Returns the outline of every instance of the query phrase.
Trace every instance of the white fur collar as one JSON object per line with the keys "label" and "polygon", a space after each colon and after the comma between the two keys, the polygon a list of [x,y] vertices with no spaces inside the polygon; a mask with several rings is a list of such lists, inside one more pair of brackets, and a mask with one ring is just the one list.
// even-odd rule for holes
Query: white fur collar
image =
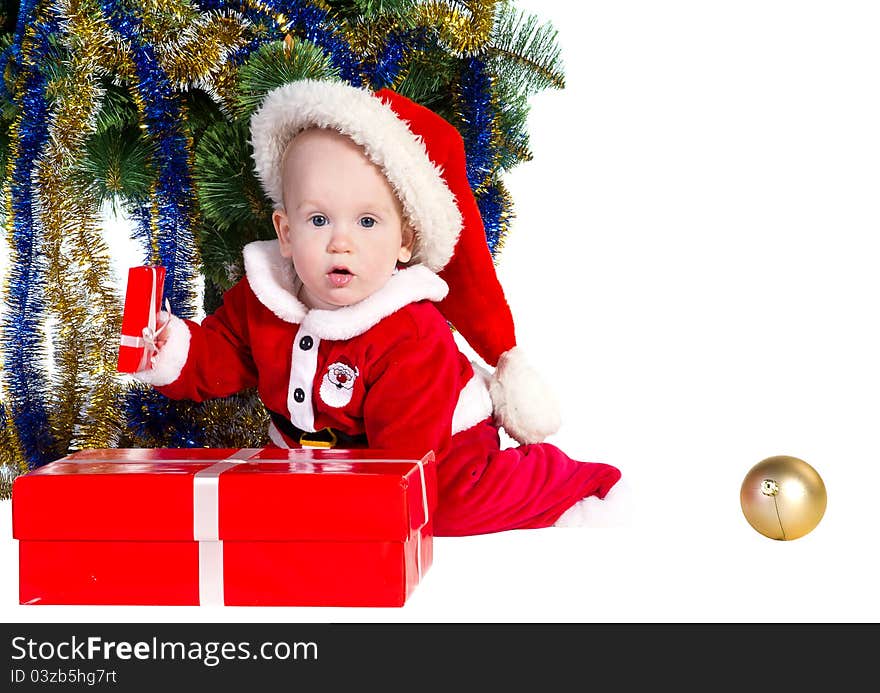
{"label": "white fur collar", "polygon": [[424,265],[418,264],[402,269],[395,273],[381,289],[358,303],[333,310],[310,309],[297,298],[295,286],[298,281],[291,262],[280,254],[278,240],[250,242],[243,250],[245,270],[251,288],[260,302],[285,322],[304,325],[309,332],[322,339],[339,340],[349,339],[366,331],[383,319],[410,303],[421,300],[441,301],[446,295],[449,287],[442,279]]}

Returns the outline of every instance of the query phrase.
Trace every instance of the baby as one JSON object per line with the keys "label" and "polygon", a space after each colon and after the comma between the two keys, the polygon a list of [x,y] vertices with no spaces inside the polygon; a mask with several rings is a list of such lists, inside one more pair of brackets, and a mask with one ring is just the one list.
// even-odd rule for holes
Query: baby
{"label": "baby", "polygon": [[[584,498],[603,498],[620,477],[619,469],[606,464],[575,461],[543,439],[559,426],[552,400],[516,345],[510,311],[495,273],[479,213],[467,180],[463,141],[453,126],[429,110],[391,91],[372,92],[337,82],[301,80],[270,91],[250,122],[257,174],[275,207],[273,218],[277,240],[252,242],[244,248],[245,277],[225,293],[222,305],[199,324],[169,315],[150,368],[135,375],[171,398],[201,401],[256,387],[271,417],[269,437],[280,448],[321,443],[342,447],[436,452],[439,499],[434,514],[434,535],[464,535],[549,526],[577,512]],[[458,349],[449,323],[493,369],[491,374],[473,363]],[[521,444],[501,449],[499,426]]]}

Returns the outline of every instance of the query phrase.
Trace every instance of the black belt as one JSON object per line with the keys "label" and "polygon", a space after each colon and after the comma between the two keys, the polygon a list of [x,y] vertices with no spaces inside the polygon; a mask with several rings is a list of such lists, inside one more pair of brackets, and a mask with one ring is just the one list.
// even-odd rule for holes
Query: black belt
{"label": "black belt", "polygon": [[334,429],[327,427],[318,431],[312,432],[303,431],[294,425],[285,417],[273,411],[269,411],[270,418],[278,430],[289,439],[297,441],[303,446],[327,448],[339,447],[344,448],[366,447],[367,439],[365,434],[351,436]]}

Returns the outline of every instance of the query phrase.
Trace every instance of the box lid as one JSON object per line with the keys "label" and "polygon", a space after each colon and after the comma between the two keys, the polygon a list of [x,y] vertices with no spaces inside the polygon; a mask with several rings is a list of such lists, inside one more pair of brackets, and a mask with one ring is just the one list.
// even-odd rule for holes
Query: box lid
{"label": "box lid", "polygon": [[[295,540],[402,541],[428,521],[436,503],[436,475],[433,452],[413,453],[407,451],[327,449],[267,449],[172,448],[150,449],[124,448],[81,450],[15,478],[12,491],[13,537],[26,540],[185,541],[200,539],[287,541]],[[216,537],[202,536],[205,524],[216,529]]]}

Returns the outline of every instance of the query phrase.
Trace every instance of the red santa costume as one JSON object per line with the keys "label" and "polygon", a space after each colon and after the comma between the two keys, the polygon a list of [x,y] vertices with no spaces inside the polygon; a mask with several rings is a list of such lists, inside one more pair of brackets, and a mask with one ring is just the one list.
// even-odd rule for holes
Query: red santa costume
{"label": "red santa costume", "polygon": [[[496,275],[476,203],[466,179],[464,142],[453,126],[429,110],[394,92],[358,89],[339,82],[302,80],[271,90],[250,122],[257,174],[275,207],[282,207],[281,159],[288,142],[302,130],[316,126],[336,129],[358,143],[389,180],[417,237],[412,264],[398,269],[382,288],[358,303],[333,310],[309,309],[297,297],[300,284],[291,262],[279,253],[278,241],[257,241],[244,248],[245,276],[224,295],[222,306],[200,323],[168,316],[166,341],[148,369],[135,375],[169,397],[200,401],[255,387],[271,415],[270,438],[277,446],[296,447],[325,435],[339,447],[434,450],[437,458],[438,490],[433,529],[436,535],[464,535],[549,526],[578,501],[591,496],[603,498],[620,477],[619,469],[603,463],[575,461],[544,439],[560,425],[553,398],[516,345],[511,313]],[[495,372],[472,363],[456,346],[450,323]],[[501,449],[499,426],[521,445]]]}

